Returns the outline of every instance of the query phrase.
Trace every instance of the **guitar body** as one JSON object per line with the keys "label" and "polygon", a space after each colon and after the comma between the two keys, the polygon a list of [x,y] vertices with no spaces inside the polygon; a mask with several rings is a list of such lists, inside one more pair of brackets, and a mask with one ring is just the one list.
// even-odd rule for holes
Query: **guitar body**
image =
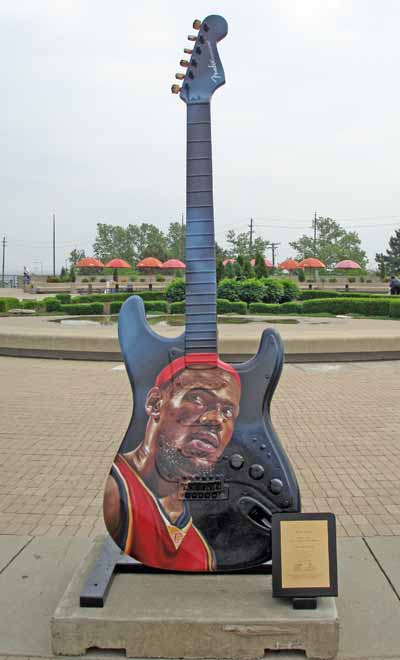
{"label": "guitar body", "polygon": [[271,558],[271,518],[274,513],[300,511],[300,495],[294,472],[271,423],[270,404],[282,370],[284,355],[280,336],[272,328],[263,331],[257,355],[242,364],[229,365],[220,360],[217,349],[215,250],[212,186],[210,116],[209,99],[213,91],[225,82],[215,44],[228,32],[225,20],[218,16],[210,16],[203,21],[181,94],[188,106],[187,135],[186,315],[185,332],[179,337],[171,339],[157,335],[147,323],[142,299],[133,295],[122,306],[119,318],[119,339],[133,394],[134,408],[130,423],[108,478],[104,499],[104,519],[110,534],[123,551],[144,563],[158,568],[187,571],[235,570],[259,565]]}

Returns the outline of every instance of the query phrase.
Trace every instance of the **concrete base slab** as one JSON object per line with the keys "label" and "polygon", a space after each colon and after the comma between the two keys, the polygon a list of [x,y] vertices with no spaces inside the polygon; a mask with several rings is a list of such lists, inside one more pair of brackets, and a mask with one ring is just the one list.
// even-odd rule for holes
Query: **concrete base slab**
{"label": "concrete base slab", "polygon": [[42,537],[30,540],[28,544],[24,542],[24,537],[8,537],[1,536],[0,547],[8,545],[13,554],[0,576],[0,654],[22,656],[51,656],[49,629],[49,619],[71,578],[75,569],[91,544],[91,540],[84,538],[70,538],[62,537],[56,538]]}
{"label": "concrete base slab", "polygon": [[271,575],[225,575],[137,574],[120,574],[115,576],[104,608],[79,608],[79,596],[83,585],[98,555],[104,538],[96,542],[75,574],[51,621],[52,650],[59,655],[81,655],[89,648],[125,650],[128,657],[143,658],[256,658],[264,656],[266,651],[302,649],[309,658],[334,658],[338,650],[339,623],[334,598],[320,598],[317,610],[293,610],[289,600],[272,598]]}

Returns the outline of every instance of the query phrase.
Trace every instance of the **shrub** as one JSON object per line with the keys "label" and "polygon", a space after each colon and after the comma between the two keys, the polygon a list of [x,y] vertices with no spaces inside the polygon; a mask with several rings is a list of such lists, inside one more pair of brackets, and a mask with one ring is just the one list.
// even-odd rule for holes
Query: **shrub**
{"label": "shrub", "polygon": [[300,299],[304,300],[309,299],[339,298],[349,298],[376,299],[387,298],[387,294],[378,294],[358,292],[335,291],[323,290],[318,290],[305,290],[300,292]]}
{"label": "shrub", "polygon": [[[142,292],[138,292],[133,295],[137,295],[143,299],[144,301],[149,300],[164,300],[166,297],[166,291],[146,291]],[[132,292],[131,294],[128,295],[132,295]]]}
{"label": "shrub", "polygon": [[115,301],[110,303],[110,314],[118,314],[122,306],[123,302],[124,301]]}
{"label": "shrub", "polygon": [[156,278],[155,278],[157,282],[163,282],[167,279],[165,277],[161,275],[157,275]]}
{"label": "shrub", "polygon": [[300,290],[296,282],[288,278],[282,278],[279,280],[283,287],[283,295],[280,302],[288,302],[293,300],[299,298],[300,294]]}
{"label": "shrub", "polygon": [[175,302],[170,303],[170,313],[173,314],[183,314],[185,311],[185,301],[179,301]]}
{"label": "shrub", "polygon": [[181,278],[175,278],[166,288],[165,294],[166,298],[169,302],[174,302],[183,301],[185,298],[185,281]]}
{"label": "shrub", "polygon": [[63,304],[70,304],[71,300],[71,295],[67,293],[59,293],[55,295],[55,298],[61,302]]}
{"label": "shrub", "polygon": [[240,287],[240,282],[229,278],[225,278],[221,280],[218,286],[218,298],[227,300],[232,301],[239,301],[240,299],[239,293]]}
{"label": "shrub", "polygon": [[166,301],[161,300],[155,301],[144,301],[145,310],[148,312],[154,312],[158,311],[159,312],[168,313],[168,305]]}
{"label": "shrub", "polygon": [[[145,311],[150,312],[161,311],[159,312],[168,313],[168,305],[166,301],[161,300],[155,301],[144,301]],[[115,301],[110,304],[110,313],[115,314],[119,313],[124,301]]]}
{"label": "shrub", "polygon": [[299,295],[299,299],[303,300],[314,299],[332,298],[337,297],[344,295],[339,292],[326,290],[319,290],[313,289],[315,290],[304,290],[300,291]]}
{"label": "shrub", "polygon": [[272,313],[279,313],[281,308],[280,304],[271,304],[256,302],[258,303],[250,303],[249,308],[250,313],[261,313],[265,314]]}
{"label": "shrub", "polygon": [[61,301],[54,298],[55,299],[50,299],[45,301],[45,308],[46,312],[60,311],[62,305]]}
{"label": "shrub", "polygon": [[48,276],[46,281],[48,282],[46,283],[58,283],[60,282],[60,278],[56,276]]}
{"label": "shrub", "polygon": [[335,314],[360,314],[368,316],[389,316],[390,300],[381,298],[374,300],[368,298],[364,299],[360,298],[343,297],[341,298],[335,298],[319,300],[306,300],[303,304],[303,309],[304,313],[318,313],[323,312]]}
{"label": "shrub", "polygon": [[247,313],[247,305],[245,302],[241,301],[230,301],[230,309],[231,313],[235,313],[241,315],[246,315]]}
{"label": "shrub", "polygon": [[230,301],[226,299],[218,298],[217,301],[217,313],[220,314],[230,313],[231,311],[231,303]]}
{"label": "shrub", "polygon": [[10,309],[15,308],[19,308],[21,305],[19,299],[11,297],[7,297],[3,298],[0,298],[0,312],[6,312]]}
{"label": "shrub", "polygon": [[23,300],[22,303],[22,307],[25,309],[37,309],[39,301],[35,300]]}
{"label": "shrub", "polygon": [[400,318],[400,300],[390,300],[389,303],[390,317],[393,318]]}
{"label": "shrub", "polygon": [[60,308],[63,313],[70,315],[84,315],[103,314],[103,304],[99,303],[91,303],[87,304],[72,304],[60,305]]}
{"label": "shrub", "polygon": [[83,278],[81,281],[84,283],[88,283],[89,281],[89,279],[87,278]]}
{"label": "shrub", "polygon": [[293,302],[286,302],[281,304],[280,307],[280,311],[283,313],[294,313],[299,314],[303,313],[303,303],[299,301],[295,301]]}
{"label": "shrub", "polygon": [[334,283],[337,282],[337,279],[335,278],[331,278],[328,280],[330,283]]}
{"label": "shrub", "polygon": [[282,298],[284,294],[284,288],[280,280],[276,278],[268,277],[261,280],[264,286],[264,294],[262,299],[264,303],[278,303]]}
{"label": "shrub", "polygon": [[254,278],[246,279],[239,282],[239,286],[238,290],[239,294],[239,299],[248,303],[254,302],[258,302],[262,301],[265,293],[265,289],[262,281]]}
{"label": "shrub", "polygon": [[348,277],[348,281],[349,283],[353,283],[356,282],[356,278],[354,277]]}
{"label": "shrub", "polygon": [[299,269],[298,272],[298,278],[299,282],[304,282],[305,280],[305,274],[303,270],[301,269]]}
{"label": "shrub", "polygon": [[101,278],[100,277],[99,282],[103,283],[107,282],[106,278]]}
{"label": "shrub", "polygon": [[103,302],[124,301],[133,295],[136,295],[140,297],[144,300],[160,300],[165,298],[165,291],[153,291],[135,292],[131,291],[129,292],[124,292],[104,294],[90,294],[72,297],[71,302],[76,303]]}

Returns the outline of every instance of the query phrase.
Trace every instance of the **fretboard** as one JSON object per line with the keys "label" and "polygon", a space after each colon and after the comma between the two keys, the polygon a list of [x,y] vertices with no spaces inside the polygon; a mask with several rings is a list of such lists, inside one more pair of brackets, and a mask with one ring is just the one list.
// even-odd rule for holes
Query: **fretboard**
{"label": "fretboard", "polygon": [[186,320],[185,353],[217,353],[216,284],[215,244],[214,229],[211,132],[210,113],[210,103],[187,105],[187,200],[186,223],[186,307],[185,316]]}

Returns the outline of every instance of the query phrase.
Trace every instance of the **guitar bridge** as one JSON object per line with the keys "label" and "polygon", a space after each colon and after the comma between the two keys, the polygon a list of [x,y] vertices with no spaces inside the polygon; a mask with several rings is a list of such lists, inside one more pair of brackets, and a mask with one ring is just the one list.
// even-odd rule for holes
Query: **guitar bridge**
{"label": "guitar bridge", "polygon": [[179,495],[179,499],[203,501],[208,500],[226,500],[229,496],[229,487],[224,482],[223,478],[214,478],[197,478],[193,480],[185,479],[180,479]]}

